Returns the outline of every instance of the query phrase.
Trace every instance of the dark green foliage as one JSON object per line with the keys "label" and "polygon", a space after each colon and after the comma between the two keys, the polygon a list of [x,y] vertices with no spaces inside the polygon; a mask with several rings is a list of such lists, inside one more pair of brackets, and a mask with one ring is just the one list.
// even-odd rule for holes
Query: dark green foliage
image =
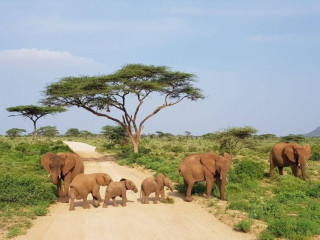
{"label": "dark green foliage", "polygon": [[312,154],[309,160],[312,161],[320,161],[320,153],[318,152],[312,152]]}
{"label": "dark green foliage", "polygon": [[6,135],[12,139],[13,139],[22,135],[22,133],[25,133],[26,131],[25,129],[13,128],[10,129],[6,131]]}
{"label": "dark green foliage", "polygon": [[44,127],[40,127],[37,131],[38,135],[46,137],[54,137],[58,135],[59,133],[55,126],[46,126]]}
{"label": "dark green foliage", "polygon": [[287,135],[289,136],[284,136],[280,138],[280,141],[283,142],[293,142],[300,143],[304,141],[305,141],[305,137],[301,135]]}
{"label": "dark green foliage", "polygon": [[261,163],[246,159],[244,159],[239,162],[239,163],[235,165],[234,170],[234,174],[232,180],[233,182],[237,181],[241,181],[240,179],[246,178],[255,179],[262,179],[264,174],[265,167],[263,163]]}
{"label": "dark green foliage", "polygon": [[43,183],[43,179],[37,176],[32,177],[23,177],[15,176],[5,175],[0,177],[0,201],[2,204],[9,203],[16,203],[24,206],[27,205],[33,205],[43,201],[53,202],[56,198],[49,185],[44,182]]}
{"label": "dark green foliage", "polygon": [[122,126],[111,126],[107,125],[107,126],[102,127],[102,134],[107,137],[115,143],[120,144],[125,144],[128,140],[128,136],[125,130]]}
{"label": "dark green foliage", "polygon": [[231,154],[235,154],[239,152],[239,150],[243,148],[248,146],[252,146],[252,141],[250,141],[250,137],[257,132],[257,130],[249,126],[245,127],[236,127],[227,129],[223,131],[214,133],[216,139],[220,144],[220,153],[226,152]]}

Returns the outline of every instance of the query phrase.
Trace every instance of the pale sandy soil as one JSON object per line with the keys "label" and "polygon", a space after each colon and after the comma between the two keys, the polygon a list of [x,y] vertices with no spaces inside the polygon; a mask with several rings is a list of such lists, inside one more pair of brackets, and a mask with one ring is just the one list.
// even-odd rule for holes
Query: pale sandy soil
{"label": "pale sandy soil", "polygon": [[[23,240],[58,240],[62,239],[93,240],[99,239],[112,240],[128,240],[132,239],[147,240],[181,240],[179,239],[188,240],[220,240],[257,239],[253,235],[237,232],[221,222],[211,214],[205,208],[198,204],[185,202],[180,194],[176,191],[173,192],[167,191],[167,194],[174,199],[174,204],[166,204],[162,203],[154,204],[150,201],[149,205],[142,205],[140,201],[140,185],[143,179],[152,175],[151,172],[120,166],[109,158],[95,152],[95,148],[86,144],[74,142],[64,142],[67,144],[84,159],[85,169],[85,173],[103,172],[107,173],[116,181],[125,178],[132,180],[137,186],[139,190],[139,193],[127,192],[128,203],[126,207],[119,206],[119,207],[108,206],[108,208],[102,208],[101,205],[97,208],[91,207],[88,209],[82,209],[82,200],[77,200],[75,204],[75,211],[69,211],[69,204],[63,203],[59,203],[51,205],[49,214],[35,220],[31,229],[29,229],[26,235],[20,236],[14,239]],[[102,197],[104,197],[105,187],[101,187],[100,191]],[[150,198],[153,199],[154,195],[153,193]],[[119,197],[118,203],[122,203]],[[91,195],[88,199],[92,199]]]}

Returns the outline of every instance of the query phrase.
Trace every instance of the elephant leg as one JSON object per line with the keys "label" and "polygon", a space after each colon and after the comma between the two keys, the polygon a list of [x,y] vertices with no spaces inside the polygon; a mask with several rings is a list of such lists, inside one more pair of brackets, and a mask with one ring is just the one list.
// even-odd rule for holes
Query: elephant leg
{"label": "elephant leg", "polygon": [[112,197],[113,202],[113,206],[116,207],[118,207],[118,204],[116,202],[116,197]]}
{"label": "elephant leg", "polygon": [[207,180],[207,185],[206,198],[211,198],[213,184],[213,180],[209,179],[211,180]]}
{"label": "elephant leg", "polygon": [[269,172],[270,177],[274,177],[273,176],[274,165],[272,161],[270,161],[270,174]]}
{"label": "elephant leg", "polygon": [[153,202],[153,204],[157,204],[158,199],[159,201],[159,197],[160,193],[159,190],[156,190],[155,193],[155,198]]}
{"label": "elephant leg", "polygon": [[216,182],[220,193],[220,197],[222,200],[226,200],[224,191],[225,191],[226,180],[224,180],[222,179],[221,181],[220,177],[216,179]]}
{"label": "elephant leg", "polygon": [[194,199],[191,195],[192,188],[195,182],[193,181],[191,182],[189,182],[187,186],[187,189],[186,196],[185,200],[189,202],[193,201]]}
{"label": "elephant leg", "polygon": [[85,209],[89,209],[89,205],[88,202],[87,197],[86,195],[83,199],[83,208]]}
{"label": "elephant leg", "polygon": [[102,201],[99,190],[100,188],[98,185],[96,188],[95,186],[92,193],[93,199],[93,203],[95,204],[92,204],[96,207],[98,207],[100,202]]}
{"label": "elephant leg", "polygon": [[145,204],[149,204],[149,197],[150,193],[146,193],[145,196]]}
{"label": "elephant leg", "polygon": [[65,176],[64,181],[64,187],[62,188],[61,184],[60,187],[59,200],[64,203],[68,203],[69,202],[68,191],[69,193],[69,188],[71,181],[71,174],[70,172]]}
{"label": "elephant leg", "polygon": [[299,167],[297,165],[291,164],[293,165],[290,165],[292,172],[295,177],[299,177],[298,176]]}
{"label": "elephant leg", "polygon": [[126,195],[126,189],[125,189],[122,194],[122,206],[125,207],[126,205],[127,200]]}
{"label": "elephant leg", "polygon": [[111,197],[110,196],[107,192],[105,195],[104,205],[103,203],[103,208],[107,208],[107,203]]}
{"label": "elephant leg", "polygon": [[141,199],[142,203],[142,204],[146,204],[147,202],[145,191],[143,189],[141,190],[142,196],[142,201]]}
{"label": "elephant leg", "polygon": [[279,173],[281,175],[283,175],[283,167],[278,167]]}
{"label": "elephant leg", "polygon": [[70,204],[69,211],[71,211],[75,210],[74,205],[74,201],[76,197],[75,193],[74,192],[72,188],[70,191]]}
{"label": "elephant leg", "polygon": [[165,194],[164,187],[163,187],[160,192],[162,202],[163,201],[165,200]]}

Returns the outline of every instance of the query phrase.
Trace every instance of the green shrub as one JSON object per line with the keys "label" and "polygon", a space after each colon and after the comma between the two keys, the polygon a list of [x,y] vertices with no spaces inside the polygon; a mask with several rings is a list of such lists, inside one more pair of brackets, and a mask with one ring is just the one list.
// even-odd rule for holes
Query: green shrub
{"label": "green shrub", "polygon": [[296,240],[300,240],[307,239],[314,235],[319,234],[320,234],[319,221],[318,222],[313,220],[303,218],[299,218],[285,217],[286,216],[282,217],[282,218],[269,221],[268,224],[267,231],[268,231],[278,238],[284,238]]}
{"label": "green shrub", "polygon": [[52,191],[49,184],[45,184],[41,179],[37,178],[14,176],[5,175],[0,177],[0,202],[15,203],[23,205],[33,205],[39,202],[44,201],[52,202],[57,198]]}
{"label": "green shrub", "polygon": [[237,164],[234,169],[234,173],[239,176],[245,176],[250,178],[251,179],[262,179],[264,175],[264,171],[265,167],[262,163],[260,163],[250,160],[244,159]]}
{"label": "green shrub", "polygon": [[312,161],[320,161],[320,153],[318,152],[313,152],[309,160]]}
{"label": "green shrub", "polygon": [[235,227],[235,229],[239,231],[246,232],[246,233],[250,231],[251,227],[254,222],[254,220],[253,219],[250,219],[246,220],[241,220]]}

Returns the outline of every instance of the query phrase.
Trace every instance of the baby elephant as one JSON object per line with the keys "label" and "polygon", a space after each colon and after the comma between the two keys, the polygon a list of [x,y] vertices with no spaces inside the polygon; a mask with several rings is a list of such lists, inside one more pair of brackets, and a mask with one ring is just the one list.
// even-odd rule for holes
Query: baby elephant
{"label": "baby elephant", "polygon": [[89,205],[87,199],[88,194],[91,193],[93,197],[93,203],[94,207],[98,207],[100,202],[102,201],[99,190],[100,190],[100,186],[105,186],[111,183],[112,182],[112,178],[107,174],[103,173],[93,173],[91,174],[80,174],[76,176],[73,180],[70,185],[70,189],[69,194],[71,201],[69,211],[74,210],[74,199],[83,199],[83,208],[89,208]]}
{"label": "baby elephant", "polygon": [[122,198],[122,205],[123,207],[126,206],[127,199],[126,196],[126,192],[127,190],[131,190],[135,192],[135,194],[138,190],[133,182],[124,178],[117,182],[113,182],[109,184],[106,190],[105,195],[105,200],[103,206],[105,208],[107,207],[107,203],[110,198],[114,199],[113,200],[113,206],[118,206],[115,199],[118,195],[119,196]]}
{"label": "baby elephant", "polygon": [[173,190],[173,185],[171,181],[167,176],[163,174],[159,174],[156,178],[152,177],[145,178],[141,185],[142,203],[143,204],[149,204],[148,200],[149,194],[155,192],[155,198],[153,203],[157,205],[157,201],[159,198],[159,192],[161,195],[161,200],[165,200],[165,196],[164,187],[165,186],[169,187],[172,192]]}

